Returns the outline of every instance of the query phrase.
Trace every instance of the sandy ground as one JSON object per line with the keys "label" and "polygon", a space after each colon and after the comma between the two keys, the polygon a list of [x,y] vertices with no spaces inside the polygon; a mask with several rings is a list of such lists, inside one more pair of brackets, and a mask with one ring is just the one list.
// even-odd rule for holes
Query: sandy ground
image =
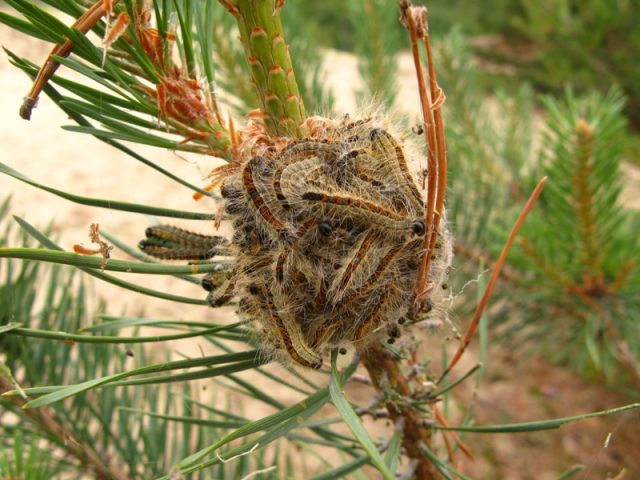
{"label": "sandy ground", "polygon": [[[0,56],[0,160],[35,180],[82,195],[210,212],[214,206],[208,202],[194,203],[188,190],[91,137],[63,131],[58,127],[70,123],[48,98],[43,97],[30,123],[17,118],[17,110],[29,86],[26,76],[10,66],[3,52]],[[474,478],[551,479],[577,462],[588,465],[587,475],[578,478],[598,479],[627,467],[629,479],[640,478],[640,423],[636,414],[604,420],[593,420],[555,432],[516,436],[475,436],[467,439],[479,460],[465,469]],[[487,371],[487,383],[478,393],[468,389],[461,393],[460,405],[472,405],[478,423],[515,422],[569,415],[622,405],[625,399],[606,390],[588,387],[569,373],[552,369],[540,359],[514,365],[514,355],[496,350]],[[33,224],[43,226],[53,218],[55,232],[63,248],[70,249],[74,243],[87,242],[88,225],[94,222],[133,245],[140,239],[150,220],[142,216],[80,206],[33,188],[6,176],[0,176],[0,195],[13,195],[13,211]],[[181,305],[128,293],[101,283],[96,289],[109,300],[109,311],[136,315],[142,310],[150,317],[227,320],[232,310],[224,309],[215,312],[203,307]],[[191,157],[184,159],[170,152],[149,148],[138,148],[143,154],[195,184],[203,184],[203,177],[215,164],[213,160]],[[328,80],[338,95],[338,110],[353,111],[356,96],[343,86],[358,76],[354,56],[330,51],[326,60],[333,66]],[[0,43],[40,63],[48,51],[0,25]],[[136,281],[153,288],[196,297],[204,296],[199,287],[170,279],[134,277]],[[414,115],[418,112],[410,60],[404,56],[399,69],[403,86],[398,100]],[[640,209],[638,190],[640,175],[636,169],[625,167],[625,198],[628,204]],[[365,388],[349,390],[352,400],[366,403],[369,393]],[[298,399],[287,390],[279,390],[274,393],[286,404]],[[271,412],[267,408],[248,408],[255,419]],[[610,448],[603,447],[608,432],[613,432]],[[198,345],[185,345],[196,355]],[[467,356],[469,366],[474,362],[472,353]],[[211,227],[201,226],[202,232]]]}

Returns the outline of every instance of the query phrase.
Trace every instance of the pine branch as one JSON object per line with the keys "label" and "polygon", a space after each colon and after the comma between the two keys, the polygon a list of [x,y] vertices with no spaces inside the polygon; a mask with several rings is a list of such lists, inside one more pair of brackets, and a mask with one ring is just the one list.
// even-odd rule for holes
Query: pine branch
{"label": "pine branch", "polygon": [[266,130],[273,135],[296,137],[301,136],[300,126],[305,118],[305,110],[299,92],[287,44],[286,44],[279,12],[272,0],[238,0],[234,12],[237,20],[241,39],[252,74],[253,80],[265,119]]}
{"label": "pine branch", "polygon": [[423,415],[410,405],[405,404],[403,400],[411,397],[412,390],[406,377],[403,373],[397,359],[392,358],[380,345],[374,345],[364,353],[362,361],[370,376],[372,382],[378,393],[386,399],[386,408],[389,414],[389,418],[397,425],[403,425],[402,430],[403,434],[402,444],[409,459],[416,461],[417,465],[414,478],[423,479],[437,478],[433,463],[423,454],[422,446],[430,447],[432,442],[431,433],[425,426]]}
{"label": "pine branch", "polygon": [[[403,445],[410,464],[406,476],[430,479],[454,470],[433,451],[433,429],[426,428],[431,416],[445,429],[454,429],[440,411],[429,406],[450,388],[445,387],[431,395],[412,384],[421,367],[415,358],[407,369],[378,342],[363,351],[363,361],[376,392],[374,407],[352,408],[340,388],[356,367],[355,362],[340,375],[333,364],[330,387],[322,388],[302,374],[288,381],[260,366],[269,359],[251,352],[236,352],[222,341],[230,339],[253,345],[257,342],[247,327],[142,318],[120,318],[90,327],[94,332],[119,329],[119,335],[65,334],[77,331],[86,312],[80,304],[73,318],[58,312],[59,323],[0,327],[8,349],[53,340],[75,340],[77,353],[59,349],[51,341],[42,349],[25,350],[13,361],[25,365],[26,385],[49,384],[26,390],[35,397],[26,407],[44,405],[74,396],[73,408],[58,408],[54,420],[35,418],[54,439],[69,434],[61,426],[72,425],[81,441],[75,456],[96,464],[98,448],[89,442],[98,435],[105,451],[112,447],[127,463],[131,475],[166,474],[166,478],[198,471],[209,477],[229,477],[228,461],[237,460],[238,472],[265,468],[267,445],[287,437],[332,447],[353,457],[325,476],[345,474],[370,461],[388,478],[393,475]],[[218,156],[230,162],[215,172],[211,189],[244,166],[240,181],[253,204],[266,221],[280,222],[268,215],[248,164],[252,134],[274,151],[302,134],[306,114],[302,98],[315,88],[314,99],[322,99],[313,59],[291,60],[280,20],[281,0],[219,0],[236,19],[262,113],[252,112],[265,123],[250,121],[238,128],[225,124],[214,87],[215,75],[247,108],[255,102],[245,71],[237,65],[240,49],[226,43],[223,28],[212,32],[214,1],[117,1],[113,16],[107,18],[108,2],[46,2],[78,18],[83,32],[71,29],[25,0],[11,0],[28,20],[0,16],[1,20],[17,29],[59,45],[48,62],[63,66],[53,77],[51,67],[42,69],[40,87],[81,126],[68,128],[97,136],[129,154],[116,139]],[[531,252],[549,261],[534,266],[539,269],[563,265],[579,299],[600,315],[622,351],[635,330],[611,314],[614,310],[598,297],[606,285],[607,300],[625,300],[624,307],[635,305],[621,296],[640,282],[638,274],[620,252],[622,233],[613,239],[606,234],[620,226],[610,168],[612,155],[604,155],[600,140],[617,129],[606,114],[593,123],[569,122],[573,147],[553,144],[558,158],[577,148],[577,176],[567,176],[576,198],[562,201],[562,188],[556,190],[557,201],[545,215],[563,217],[563,233],[581,246],[576,249],[566,241],[560,249],[547,242],[541,252],[537,236],[530,239]],[[459,82],[451,95],[457,122],[452,131],[460,152],[468,157],[457,173],[463,189],[480,188],[472,221],[465,209],[452,210],[477,233],[498,216],[509,217],[523,190],[516,182],[527,158],[530,122],[516,122],[531,111],[531,95],[524,88],[515,106],[511,98],[502,99],[500,122],[479,122],[493,112],[481,110],[480,93],[453,75],[448,79]],[[408,289],[417,301],[407,305],[414,320],[428,308],[428,275],[444,215],[447,170],[442,91],[437,84],[424,11],[403,0],[399,3],[410,32],[419,81],[429,168],[425,175],[428,188],[420,252],[421,265],[415,288]],[[131,369],[114,348],[82,343],[135,343],[152,339],[123,329],[152,327],[184,331],[158,337],[167,340],[198,335],[225,354],[147,364],[141,348],[135,354],[143,366]],[[225,388],[277,411],[253,421],[191,398],[176,406],[163,386],[200,378],[211,378]],[[391,101],[393,50],[379,35],[363,45],[370,58],[363,62],[372,90],[387,90],[386,101]],[[4,249],[2,255],[70,262],[109,282],[116,280],[97,270],[102,262],[58,251],[60,247],[22,220],[24,229],[52,250]],[[176,217],[199,214],[77,196],[35,182],[4,165],[4,172],[32,185],[80,203]],[[199,280],[184,273],[219,273],[219,265],[168,267],[136,254],[141,262],[112,261],[107,268],[176,275],[191,282]],[[369,438],[356,414],[372,413],[390,418],[396,426],[392,437],[378,446]],[[259,385],[233,375],[247,369],[305,397],[298,404],[286,405]],[[331,399],[357,440],[331,429],[332,420],[308,420]],[[298,358],[289,333],[305,348],[304,333],[283,327],[273,348]],[[534,279],[545,290],[551,284],[529,264],[513,281]],[[383,25],[382,0],[367,0],[365,16]],[[95,88],[57,76],[69,68],[95,83]],[[59,283],[67,296],[72,281],[56,282],[52,280],[47,304],[53,303]],[[536,305],[531,311],[562,312],[563,304],[550,304],[548,289],[542,297],[554,310]],[[147,290],[148,294],[190,303],[211,303],[202,299],[187,299]],[[477,325],[477,314],[454,361],[463,353]],[[128,377],[194,367],[201,369],[132,379]],[[88,31],[106,40],[106,52],[89,41]],[[36,75],[33,65],[14,56],[13,61],[29,74]],[[443,437],[450,454],[453,442],[465,450],[455,433]],[[422,71],[420,48],[424,41],[429,76]],[[313,434],[312,441],[291,432],[306,426]],[[133,403],[139,409],[114,412],[113,405]],[[600,324],[581,309],[581,318],[602,331]],[[192,425],[207,425],[198,431],[198,442],[190,442]],[[166,447],[178,439],[185,445],[180,453]],[[476,244],[489,250],[491,234],[481,232],[485,241]],[[305,65],[297,84],[292,65]],[[573,249],[578,251],[580,262],[567,262]],[[22,401],[13,390],[8,397],[20,407]],[[568,125],[558,123],[556,132],[560,138]],[[115,34],[112,29],[127,20],[128,26]],[[192,414],[195,407],[216,418]],[[222,211],[197,218],[222,218]],[[630,342],[631,362],[638,347]],[[453,53],[449,59],[452,65],[461,60]],[[44,372],[37,369],[40,364],[52,365]],[[61,96],[52,84],[70,93]],[[460,63],[470,67],[470,55]],[[184,457],[171,472],[177,456]],[[491,258],[481,249],[478,258]],[[389,448],[386,462],[380,453]],[[21,336],[40,337],[26,342]],[[533,427],[549,428],[543,422]]]}
{"label": "pine branch", "polygon": [[621,135],[624,125],[621,115],[624,103],[618,90],[614,89],[607,95],[578,98],[568,91],[562,104],[547,97],[544,103],[550,116],[541,154],[545,172],[551,179],[540,211],[534,215],[531,228],[527,228],[513,263],[522,273],[515,285],[525,291],[510,301],[520,304],[515,298],[537,297],[539,304],[534,310],[523,310],[536,314],[536,320],[520,332],[526,337],[543,336],[547,324],[563,318],[567,326],[557,340],[566,346],[553,354],[560,362],[573,364],[584,373],[592,372],[612,378],[621,365],[636,377],[639,373],[640,344],[626,334],[634,321],[635,299],[620,294],[638,273],[632,259],[638,256],[638,247],[624,227],[628,215],[619,202]]}

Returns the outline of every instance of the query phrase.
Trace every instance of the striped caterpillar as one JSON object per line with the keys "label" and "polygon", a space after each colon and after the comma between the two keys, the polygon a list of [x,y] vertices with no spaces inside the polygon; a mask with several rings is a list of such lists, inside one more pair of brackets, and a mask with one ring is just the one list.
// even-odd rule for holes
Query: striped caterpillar
{"label": "striped caterpillar", "polygon": [[217,255],[225,255],[229,253],[227,248],[229,243],[224,237],[204,235],[169,225],[159,225],[146,228],[146,239],[139,242],[139,249],[149,255],[164,260],[208,260]]}
{"label": "striped caterpillar", "polygon": [[[415,289],[426,232],[422,194],[410,169],[408,151],[381,118],[374,116],[361,119],[322,122],[322,128],[310,128],[310,137],[260,147],[258,156],[245,151],[235,167],[224,170],[225,177],[220,179],[220,191],[233,226],[232,241],[226,243],[219,237],[196,236],[182,230],[165,227],[153,231],[143,249],[150,253],[169,246],[195,249],[188,253],[231,251],[235,257],[235,268],[214,278],[211,273],[202,283],[209,291],[209,304],[218,306],[237,298],[239,314],[258,323],[255,340],[269,358],[274,357],[285,364],[316,369],[321,367],[329,349],[351,343],[359,350],[386,337],[392,344],[407,325],[406,317],[427,318],[415,305]],[[444,212],[440,212],[442,220],[437,241],[443,245],[431,254],[432,267],[427,282],[444,284],[451,259],[451,241],[444,222]],[[420,305],[439,302],[442,295],[429,294]],[[442,312],[443,308],[433,308],[432,312]]]}

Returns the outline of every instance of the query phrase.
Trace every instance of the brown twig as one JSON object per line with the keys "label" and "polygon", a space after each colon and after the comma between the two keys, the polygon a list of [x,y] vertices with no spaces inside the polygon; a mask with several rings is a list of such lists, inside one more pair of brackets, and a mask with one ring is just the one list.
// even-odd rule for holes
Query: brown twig
{"label": "brown twig", "polygon": [[[97,479],[102,480],[128,480],[130,477],[116,465],[107,464],[102,461],[98,452],[85,443],[78,443],[76,436],[63,426],[55,417],[53,410],[46,408],[24,410],[22,407],[26,403],[24,399],[17,397],[8,397],[10,401],[20,408],[22,413],[41,429],[56,438],[60,440],[59,444],[64,451],[78,460],[84,465],[86,465],[94,472]],[[6,379],[0,375],[0,395],[10,390],[14,390],[14,386]]]}
{"label": "brown twig", "polygon": [[481,316],[489,301],[501,270],[506,260],[507,255],[524,221],[532,209],[544,187],[547,177],[545,176],[539,182],[526,203],[514,225],[505,244],[497,261],[484,293],[477,307],[473,317],[461,344],[451,360],[448,366],[438,380],[437,384],[439,384],[459,361],[469,344],[478,327]]}
{"label": "brown twig", "polygon": [[424,252],[418,275],[418,280],[416,288],[416,299],[418,303],[424,295],[431,254],[429,249],[431,236],[433,232],[433,222],[436,199],[437,173],[436,149],[437,145],[434,113],[421,62],[418,41],[420,37],[418,22],[424,18],[421,14],[422,10],[412,6],[410,1],[401,1],[400,6],[402,18],[408,29],[410,35],[412,52],[416,74],[424,124],[424,133],[427,145],[427,196],[425,214],[425,225],[426,231],[424,243]]}
{"label": "brown twig", "polygon": [[[470,450],[455,431],[444,432],[449,433],[458,447],[465,455],[469,459],[473,461],[475,458]],[[451,427],[444,415],[438,407],[437,405],[433,407],[436,419],[439,423],[445,427]],[[454,461],[450,453],[450,455],[450,462]],[[445,441],[448,435],[444,435]]]}
{"label": "brown twig", "polygon": [[[417,466],[413,478],[424,480],[431,480],[437,478],[434,468],[430,461],[422,452],[420,448],[421,444],[431,446],[431,435],[430,430],[424,427],[421,412],[402,402],[396,402],[392,399],[385,402],[389,417],[396,425],[400,422],[404,422],[404,433],[402,443],[409,461],[417,461]],[[391,358],[381,345],[375,344],[364,352],[362,360],[363,364],[368,371],[374,387],[380,392],[390,389],[401,397],[408,397],[412,394],[409,383],[403,374],[397,361]]]}
{"label": "brown twig", "polygon": [[[33,109],[37,103],[38,98],[41,92],[60,65],[54,58],[55,56],[62,57],[67,57],[72,51],[75,45],[71,39],[67,39],[62,45],[59,44],[55,45],[44,64],[38,73],[30,91],[24,99],[19,111],[20,117],[29,121]],[[114,0],[111,2],[106,2],[99,0],[73,23],[72,27],[80,31],[85,34],[99,21],[118,0]]]}
{"label": "brown twig", "polygon": [[[436,75],[429,35],[428,24],[425,17],[423,38],[427,56],[431,99],[433,102],[432,106],[436,140],[438,169],[437,172],[437,194],[436,194],[434,223],[429,245],[428,252],[433,251],[436,242],[439,225],[444,209],[444,204],[447,181],[447,158],[446,143],[444,127],[444,120],[442,116],[442,106],[446,98],[444,93],[437,83]],[[426,271],[428,273],[428,263]],[[427,258],[431,258],[430,254]]]}
{"label": "brown twig", "polygon": [[[447,157],[444,124],[441,110],[445,97],[444,93],[437,83],[436,75],[428,31],[427,12],[426,7],[413,7],[409,0],[401,0],[400,5],[403,20],[406,25],[410,35],[412,52],[417,79],[424,124],[424,133],[427,145],[427,197],[425,213],[425,221],[426,233],[424,239],[424,251],[419,271],[416,289],[416,303],[419,305],[427,292],[427,279],[433,250],[436,243],[439,225],[443,214],[447,177]],[[426,82],[421,62],[418,41],[422,38],[427,56],[427,63],[429,87]]]}

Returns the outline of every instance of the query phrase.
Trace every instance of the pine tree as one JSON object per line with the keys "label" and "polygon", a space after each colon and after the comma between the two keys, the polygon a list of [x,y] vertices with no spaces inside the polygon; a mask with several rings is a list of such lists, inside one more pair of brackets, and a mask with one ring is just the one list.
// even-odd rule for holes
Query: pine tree
{"label": "pine tree", "polygon": [[[120,317],[101,313],[102,323],[87,325],[83,283],[56,265],[51,268],[46,312],[31,312],[29,302],[13,306],[15,313],[2,321],[2,351],[8,353],[0,384],[3,406],[22,420],[6,427],[2,442],[14,455],[0,458],[0,472],[27,478],[64,472],[79,476],[85,471],[98,478],[243,478],[259,472],[271,478],[298,478],[295,456],[284,439],[310,452],[323,447],[342,460],[336,467],[322,458],[313,478],[338,478],[370,465],[387,478],[464,477],[454,469],[452,444],[467,454],[465,446],[436,405],[454,386],[478,372],[476,367],[450,383],[439,383],[423,358],[416,358],[413,339],[400,349],[392,344],[397,334],[390,329],[388,342],[379,335],[347,367],[337,368],[337,347],[320,383],[294,367],[292,380],[274,375],[263,352],[255,324]],[[9,0],[21,17],[0,12],[0,20],[17,30],[57,45],[43,69],[7,50],[13,64],[36,80],[20,114],[28,118],[41,90],[77,124],[66,129],[94,136],[201,196],[217,198],[222,177],[238,170],[239,152],[247,125],[236,125],[220,106],[218,86],[232,94],[235,113],[257,120],[253,140],[275,149],[304,138],[318,109],[330,110],[330,97],[318,72],[319,53],[305,40],[300,18],[288,24],[294,41],[289,49],[281,15],[287,20],[288,3],[268,0],[177,1],[45,1],[49,6],[78,20],[71,28],[34,2]],[[96,256],[66,252],[24,219],[16,219],[21,228],[44,248],[1,248],[0,257],[27,259],[24,263],[8,263],[4,291],[23,299],[34,298],[42,262],[70,264],[95,277],[130,290],[176,302],[204,305],[214,302],[149,289],[111,275],[110,271],[176,276],[189,283],[213,283],[226,268],[224,261],[209,258],[212,247],[186,231],[150,229],[142,252],[95,228]],[[435,234],[444,231],[444,133],[440,107],[444,98],[436,85],[431,52],[427,49],[430,71],[421,90],[429,145],[427,221],[409,224],[435,254],[422,256],[421,279],[446,277],[443,240]],[[391,2],[372,0],[350,10],[357,23],[368,95],[376,92],[391,105],[394,86],[391,71],[397,44],[365,39],[384,38],[386,19],[399,13]],[[211,156],[227,160],[206,188],[189,183],[128,147],[122,141]],[[0,164],[2,173],[80,204],[171,218],[218,221],[219,215],[80,196],[33,181],[6,164]],[[250,400],[274,408],[275,413],[253,421],[231,407],[222,410],[198,399],[189,380],[212,379]],[[197,336],[218,347],[221,354],[173,360],[152,363],[139,343]],[[249,370],[277,382],[297,394],[302,401],[288,405],[235,374]],[[342,386],[359,379],[374,388],[370,406],[354,408]],[[360,417],[390,418],[396,427],[383,441],[374,442]],[[151,258],[145,251],[182,259],[186,248],[210,261],[186,265],[168,265]],[[514,426],[494,426],[496,432],[544,430],[582,417]],[[417,31],[424,37],[427,25],[411,25],[408,2],[399,2],[417,50]],[[482,168],[494,168],[478,181],[485,194],[492,172],[499,172],[490,152],[483,152]],[[518,128],[506,129],[504,150],[519,153]],[[47,460],[36,454],[42,439],[59,455]],[[339,417],[318,418],[317,411],[332,402]],[[159,337],[143,334],[149,325],[176,331]],[[486,200],[482,208],[496,216],[507,195],[499,203]],[[112,258],[111,245],[138,260]],[[143,366],[127,370],[126,356],[134,355]],[[79,73],[87,82],[65,79],[64,69]],[[299,351],[282,335],[283,348],[293,357]],[[514,182],[519,167],[515,160],[505,179]],[[423,284],[415,296],[429,299],[430,286]],[[361,359],[368,378],[354,374]],[[246,345],[245,349],[230,348],[226,339]],[[121,344],[138,344],[122,356]],[[454,219],[463,213],[453,204],[450,212]],[[472,121],[462,136],[476,132]],[[92,41],[91,32],[104,41],[101,46]],[[126,404],[142,405],[141,409],[125,409]],[[597,267],[589,278],[600,279]],[[41,370],[45,357],[50,368]]]}

